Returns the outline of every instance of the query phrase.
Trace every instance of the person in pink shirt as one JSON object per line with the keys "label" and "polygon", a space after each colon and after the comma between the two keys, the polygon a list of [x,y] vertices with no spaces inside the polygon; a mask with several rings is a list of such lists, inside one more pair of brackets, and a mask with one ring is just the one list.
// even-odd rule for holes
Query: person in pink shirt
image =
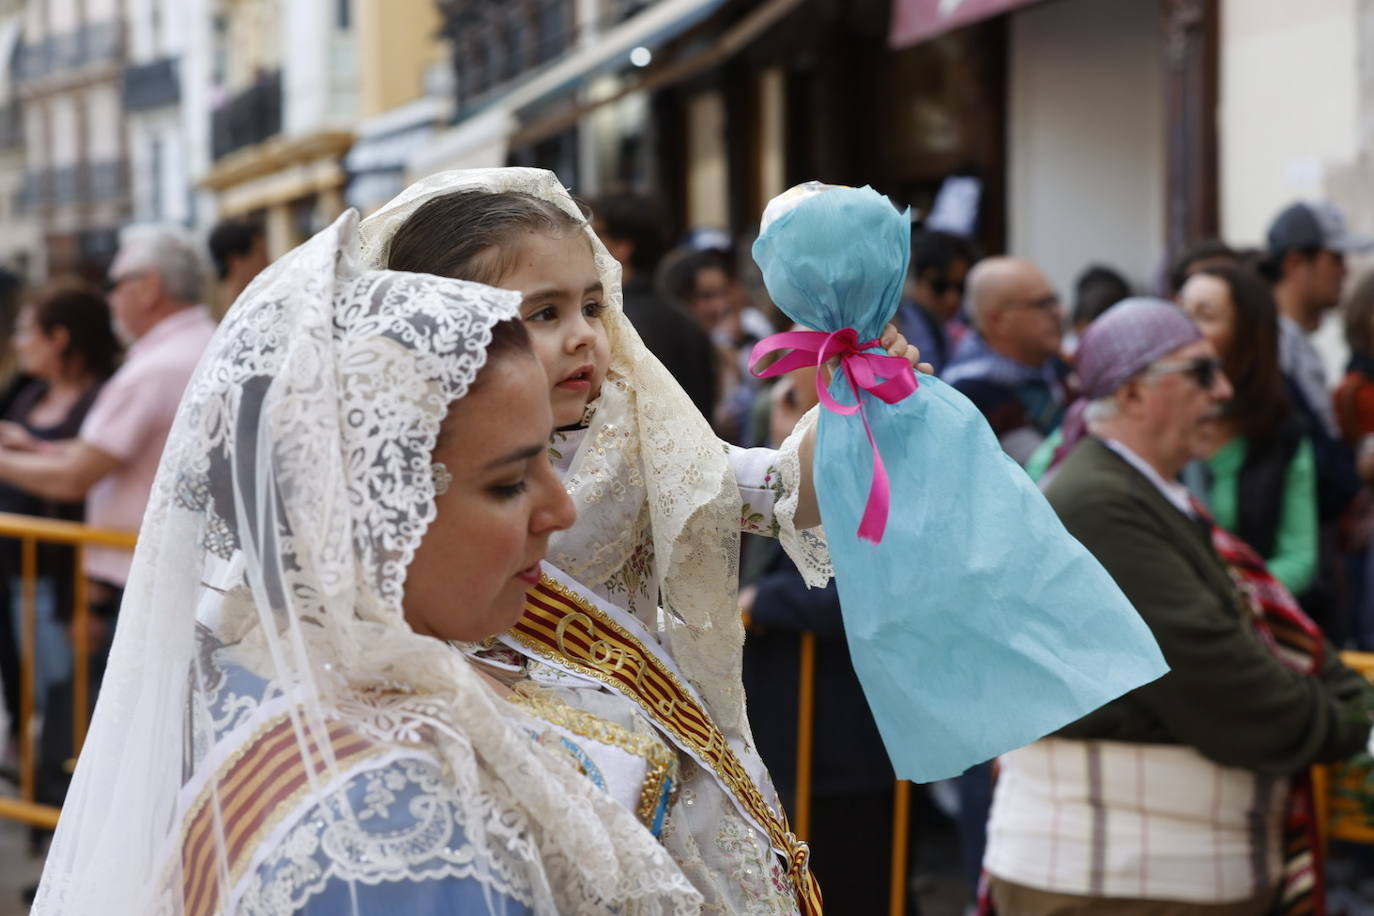
{"label": "person in pink shirt", "polygon": [[[0,480],[45,498],[66,501],[85,500],[88,525],[135,532],[141,523],[165,440],[184,389],[215,328],[207,307],[200,303],[208,270],[200,245],[187,230],[171,225],[140,224],[127,227],[108,275],[108,300],[116,332],[129,346],[124,363],[101,390],[74,439],[40,443],[11,428],[0,431]],[[101,637],[116,612],[132,559],[129,551],[91,547],[84,554],[95,632]],[[92,642],[99,646],[108,640],[96,637]]]}

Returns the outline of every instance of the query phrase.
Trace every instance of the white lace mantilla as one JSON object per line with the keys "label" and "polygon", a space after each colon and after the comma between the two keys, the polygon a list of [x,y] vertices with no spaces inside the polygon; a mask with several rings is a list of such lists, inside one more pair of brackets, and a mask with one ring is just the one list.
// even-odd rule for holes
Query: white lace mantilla
{"label": "white lace mantilla", "polygon": [[[440,425],[483,368],[493,324],[517,316],[519,295],[461,281],[359,268],[355,213],[351,212],[260,275],[229,312],[195,373],[170,433],[140,536],[100,699],[34,903],[37,916],[137,916],[231,911],[231,897],[253,912],[285,916],[302,900],[325,901],[338,881],[364,899],[363,888],[411,896],[423,880],[449,895],[474,882],[480,892],[461,912],[502,912],[498,896],[538,913],[694,913],[702,899],[660,845],[629,813],[580,773],[566,755],[543,746],[509,721],[519,711],[498,697],[449,645],[411,630],[401,607],[407,566],[435,513],[432,453]],[[373,900],[327,910],[376,914],[410,909]],[[230,668],[252,673],[256,687],[227,674]]]}

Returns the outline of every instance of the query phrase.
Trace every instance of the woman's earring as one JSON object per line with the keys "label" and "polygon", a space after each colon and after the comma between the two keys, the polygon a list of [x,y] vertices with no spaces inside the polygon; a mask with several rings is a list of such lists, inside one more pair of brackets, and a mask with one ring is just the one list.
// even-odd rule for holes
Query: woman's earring
{"label": "woman's earring", "polygon": [[436,496],[444,495],[448,490],[453,480],[453,476],[447,468],[445,464],[437,462],[431,465],[431,473],[434,486],[434,491]]}

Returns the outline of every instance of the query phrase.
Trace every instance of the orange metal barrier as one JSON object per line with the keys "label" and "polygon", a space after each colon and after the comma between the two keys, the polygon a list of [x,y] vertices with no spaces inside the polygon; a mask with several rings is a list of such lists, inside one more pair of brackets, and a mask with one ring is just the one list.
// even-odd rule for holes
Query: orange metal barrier
{"label": "orange metal barrier", "polygon": [[[1333,766],[1318,765],[1311,768],[1315,812],[1320,838],[1324,847],[1330,840],[1374,844],[1374,827],[1359,809],[1355,801],[1340,794],[1340,785],[1333,778]],[[1374,683],[1374,652],[1341,652],[1341,661]],[[1363,774],[1351,774],[1357,778]]]}
{"label": "orange metal barrier", "polygon": [[[793,823],[794,832],[799,839],[806,840],[809,836],[811,801],[812,758],[814,742],[816,638],[813,632],[803,632],[800,639],[799,662],[796,792]],[[905,916],[908,885],[910,781],[897,780],[894,789],[894,800],[889,905],[889,916]]]}
{"label": "orange metal barrier", "polygon": [[[88,545],[132,549],[137,538],[134,533],[95,528],[77,523],[0,512],[0,537],[18,540],[21,545],[21,558],[20,709],[10,712],[18,716],[20,742],[19,780],[20,798],[14,799],[0,798],[0,817],[50,829],[55,827],[60,808],[36,802],[36,766],[34,716],[36,683],[38,547],[40,543],[65,545],[73,547],[73,613],[71,627],[73,658],[73,760],[79,752],[86,734],[90,693],[89,674],[89,616],[86,580],[82,572],[84,551]],[[1,613],[10,613],[9,608],[0,608]]]}

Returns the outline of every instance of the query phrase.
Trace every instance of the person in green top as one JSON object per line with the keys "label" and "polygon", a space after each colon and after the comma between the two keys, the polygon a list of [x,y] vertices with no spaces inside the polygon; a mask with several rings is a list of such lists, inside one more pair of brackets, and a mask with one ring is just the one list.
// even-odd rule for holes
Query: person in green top
{"label": "person in green top", "polygon": [[1277,307],[1267,285],[1254,273],[1238,266],[1218,265],[1195,272],[1179,293],[1179,303],[1215,347],[1236,393],[1226,405],[1220,433],[1224,441],[1210,459],[1197,464],[1191,472],[1218,525],[1239,536],[1266,559],[1270,572],[1292,593],[1301,597],[1312,585],[1318,569],[1319,544],[1316,475],[1312,443],[1299,413],[1292,409],[1278,359]]}
{"label": "person in green top", "polygon": [[[1197,270],[1180,290],[1179,302],[1217,352],[1235,393],[1225,406],[1218,447],[1210,458],[1194,462],[1183,472],[1183,480],[1208,507],[1217,524],[1240,537],[1265,558],[1270,572],[1292,593],[1301,597],[1312,586],[1318,569],[1319,536],[1313,447],[1299,414],[1291,408],[1278,360],[1277,309],[1270,291],[1258,276],[1240,266],[1214,265]],[[1025,468],[1034,480],[1042,481],[1056,462],[1063,438],[1057,430],[1030,459]]]}

